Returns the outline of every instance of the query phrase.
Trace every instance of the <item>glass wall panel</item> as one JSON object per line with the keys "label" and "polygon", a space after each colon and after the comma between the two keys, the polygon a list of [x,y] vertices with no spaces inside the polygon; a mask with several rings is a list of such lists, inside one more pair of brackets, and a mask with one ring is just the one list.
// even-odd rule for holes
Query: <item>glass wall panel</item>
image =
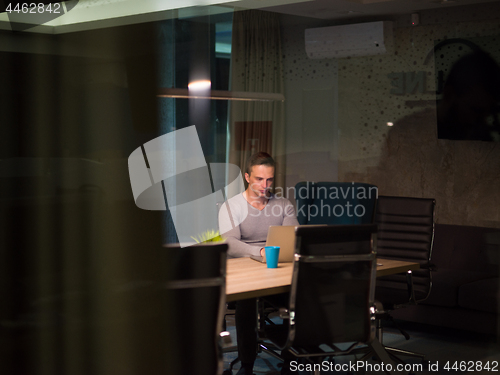
{"label": "glass wall panel", "polygon": [[[267,151],[277,160],[274,192],[295,202],[295,184],[304,181],[362,182],[377,185],[379,195],[436,198],[436,242],[444,246],[459,269],[484,265],[493,278],[498,275],[498,232],[500,228],[500,67],[500,4],[495,1],[432,2],[312,1],[275,1],[272,8],[254,1],[220,2],[216,5],[153,9],[152,2],[81,2],[64,4],[66,14],[46,22],[0,13],[0,116],[0,295],[4,298],[0,314],[2,371],[9,374],[113,374],[162,373],[175,358],[173,350],[179,338],[172,334],[172,305],[160,285],[168,280],[168,253],[161,245],[176,243],[188,245],[218,230],[217,212],[223,202],[244,189],[245,164],[252,152]],[[311,29],[351,26],[349,37],[332,30],[312,54],[307,48],[317,37],[307,36]],[[496,321],[498,306],[486,307],[485,317]],[[437,233],[458,233],[450,243]],[[367,30],[366,23],[376,23],[379,31]],[[492,285],[487,293],[498,293],[498,285]],[[485,309],[477,304],[466,310]],[[473,254],[464,258],[462,250]]]}

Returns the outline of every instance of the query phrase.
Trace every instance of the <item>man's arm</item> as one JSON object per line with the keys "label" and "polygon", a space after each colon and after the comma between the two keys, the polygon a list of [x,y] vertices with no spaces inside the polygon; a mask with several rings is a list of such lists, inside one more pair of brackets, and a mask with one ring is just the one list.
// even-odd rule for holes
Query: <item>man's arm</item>
{"label": "man's arm", "polygon": [[234,225],[234,223],[239,223],[243,220],[242,212],[235,205],[231,205],[231,210],[228,205],[226,201],[221,207],[219,214],[219,230],[222,236],[226,241],[229,246],[228,251],[228,257],[239,257],[260,256],[262,246],[255,246],[241,241],[241,236],[240,225]]}
{"label": "man's arm", "polygon": [[261,256],[261,246],[255,246],[245,243],[241,241],[241,236],[239,226],[238,226],[221,235],[226,239],[226,243],[229,245],[228,252],[229,257],[248,257],[253,255],[256,256]]}

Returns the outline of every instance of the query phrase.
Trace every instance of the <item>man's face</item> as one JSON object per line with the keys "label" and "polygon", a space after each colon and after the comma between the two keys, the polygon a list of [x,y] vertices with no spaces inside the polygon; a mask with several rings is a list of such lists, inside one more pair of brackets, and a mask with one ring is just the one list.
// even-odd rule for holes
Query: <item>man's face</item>
{"label": "man's face", "polygon": [[268,195],[268,191],[271,187],[274,180],[274,167],[269,166],[265,165],[257,165],[252,167],[250,175],[247,173],[245,173],[245,178],[249,185],[249,192],[255,197],[264,197]]}

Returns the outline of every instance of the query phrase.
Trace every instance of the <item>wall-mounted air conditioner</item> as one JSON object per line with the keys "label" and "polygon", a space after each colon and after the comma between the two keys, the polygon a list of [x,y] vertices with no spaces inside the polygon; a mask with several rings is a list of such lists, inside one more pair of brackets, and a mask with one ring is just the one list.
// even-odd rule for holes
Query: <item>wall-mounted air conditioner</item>
{"label": "wall-mounted air conditioner", "polygon": [[327,27],[308,29],[305,30],[305,46],[308,57],[312,59],[329,58],[339,58],[346,57],[375,55],[389,53],[393,53],[393,26],[392,22],[386,21],[375,22]]}

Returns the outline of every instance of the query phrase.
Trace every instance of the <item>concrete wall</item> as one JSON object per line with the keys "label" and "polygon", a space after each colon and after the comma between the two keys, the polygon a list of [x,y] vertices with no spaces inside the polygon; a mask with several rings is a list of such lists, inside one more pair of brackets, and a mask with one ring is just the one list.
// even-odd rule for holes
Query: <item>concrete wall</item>
{"label": "concrete wall", "polygon": [[[472,40],[499,61],[500,8],[498,2],[479,6],[456,7],[446,10],[421,12],[421,25],[414,27],[410,26],[410,15],[394,17],[394,54],[336,59],[308,60],[304,52],[303,28],[317,26],[310,21],[304,26],[284,27],[285,82],[287,103],[288,149],[288,180],[291,184],[297,179],[320,180],[358,181],[377,184],[381,195],[390,195],[437,198],[437,223],[500,227],[500,142],[442,140],[437,138],[436,95],[436,71],[443,70],[446,75],[450,64],[471,49],[462,44],[452,44],[438,50],[434,57],[434,46],[441,41],[456,38]],[[333,114],[336,120],[315,125],[313,140],[309,143],[304,134],[310,124],[304,123],[303,114],[315,112],[315,117],[327,119]],[[300,86],[305,93],[308,88],[328,92],[324,103],[304,98],[299,104]],[[423,83],[412,88],[398,86],[398,79],[409,82],[420,79]],[[301,153],[317,155],[302,165],[303,158],[293,156]],[[332,105],[318,105],[328,102]]]}

